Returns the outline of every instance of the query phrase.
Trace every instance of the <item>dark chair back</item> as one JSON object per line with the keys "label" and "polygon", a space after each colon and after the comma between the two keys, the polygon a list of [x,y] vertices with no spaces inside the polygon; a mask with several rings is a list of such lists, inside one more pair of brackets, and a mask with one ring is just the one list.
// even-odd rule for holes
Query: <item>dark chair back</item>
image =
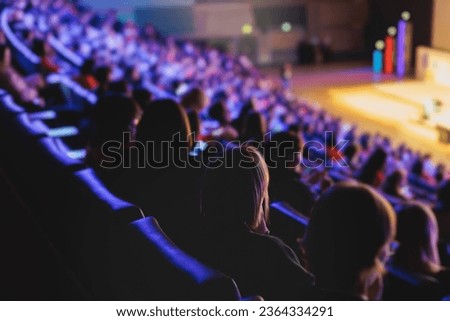
{"label": "dark chair back", "polygon": [[77,204],[76,209],[72,209],[70,237],[76,260],[79,264],[77,270],[82,272],[88,283],[87,287],[91,288],[95,297],[103,299],[111,299],[111,263],[114,248],[121,242],[124,231],[128,224],[143,217],[141,210],[136,206],[126,202],[114,196],[98,178],[92,169],[85,169],[75,173],[75,178],[73,186],[73,200],[70,204]]}
{"label": "dark chair back", "polygon": [[282,202],[273,202],[270,207],[270,224],[269,229],[272,235],[274,235],[282,239],[289,246],[294,249],[298,249],[298,240],[303,237],[309,221],[309,218],[294,209],[286,203]]}
{"label": "dark chair back", "polygon": [[126,237],[127,251],[125,255],[117,256],[121,271],[118,275],[124,279],[117,283],[118,291],[123,297],[120,299],[133,300],[240,300],[240,294],[233,280],[219,272],[208,267],[184,252],[173,243],[161,229],[155,218],[149,217],[132,223],[129,225]]}
{"label": "dark chair back", "polygon": [[383,300],[404,301],[413,301],[436,300],[442,299],[445,293],[443,293],[438,280],[432,277],[416,273],[409,272],[397,267],[389,266],[387,275],[385,281],[383,296]]}

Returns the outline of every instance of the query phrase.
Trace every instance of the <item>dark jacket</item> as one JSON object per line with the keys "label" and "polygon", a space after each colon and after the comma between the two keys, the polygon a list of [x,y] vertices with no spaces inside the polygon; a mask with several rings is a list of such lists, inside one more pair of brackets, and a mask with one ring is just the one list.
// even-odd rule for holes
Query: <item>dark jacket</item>
{"label": "dark jacket", "polygon": [[212,267],[221,271],[235,280],[243,296],[261,295],[265,300],[300,300],[305,298],[305,294],[313,289],[314,279],[301,265],[293,250],[279,239],[273,236],[254,233],[245,228],[232,228],[216,227],[212,224],[206,223],[201,231],[197,246],[193,253],[199,259]]}
{"label": "dark jacket", "polygon": [[286,202],[296,210],[305,215],[309,215],[316,200],[316,195],[311,190],[309,186],[300,181],[300,176],[291,170],[277,169],[270,170],[270,179],[269,194],[271,202],[278,202],[276,201]]}

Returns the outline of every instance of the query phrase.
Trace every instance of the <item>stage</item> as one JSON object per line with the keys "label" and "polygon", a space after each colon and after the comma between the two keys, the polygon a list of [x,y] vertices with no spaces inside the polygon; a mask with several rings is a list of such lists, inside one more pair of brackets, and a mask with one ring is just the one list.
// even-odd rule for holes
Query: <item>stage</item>
{"label": "stage", "polygon": [[[450,165],[450,146],[439,142],[439,136],[436,127],[436,122],[442,122],[450,126],[450,87],[443,86],[435,83],[408,79],[398,79],[394,76],[374,76],[370,68],[359,65],[339,65],[323,67],[297,68],[293,79],[293,90],[297,95],[321,106],[332,114],[341,117],[344,121],[358,125],[360,129],[373,133],[377,132],[392,139],[396,145],[405,143],[414,150],[431,154],[436,161]],[[428,122],[421,121],[424,103],[432,99],[439,99],[443,103],[441,113],[432,115]]]}
{"label": "stage", "polygon": [[[449,123],[450,95],[450,89],[445,87],[419,81],[409,80],[359,86],[354,86],[347,88],[330,88],[328,92],[332,103],[337,105],[341,110],[346,109],[357,117],[365,118],[374,122],[375,130],[390,137],[398,144],[404,142],[414,149],[432,154],[437,160],[448,162],[450,154],[450,145],[446,145],[439,142],[439,136],[436,127],[438,121],[445,117]],[[443,102],[442,111],[432,115],[429,121],[423,121],[422,116],[425,102],[438,97]]]}

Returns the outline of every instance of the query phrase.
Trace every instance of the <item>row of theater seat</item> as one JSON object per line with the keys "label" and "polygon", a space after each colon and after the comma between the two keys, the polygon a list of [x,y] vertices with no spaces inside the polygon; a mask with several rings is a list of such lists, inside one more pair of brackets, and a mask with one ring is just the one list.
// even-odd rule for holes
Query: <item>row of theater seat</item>
{"label": "row of theater seat", "polygon": [[30,115],[22,108],[14,103],[9,95],[2,90],[0,113],[1,117],[1,148],[19,176],[19,180],[25,184],[29,201],[43,227],[59,250],[93,298],[104,299],[129,299],[136,300],[203,299],[232,300],[240,299],[239,292],[232,279],[204,265],[177,248],[163,232],[154,218],[144,216],[139,208],[113,196],[99,180],[91,169],[85,168],[81,161],[69,157],[60,150],[55,142],[59,137],[49,137],[47,128],[38,125],[40,120],[30,121]]}
{"label": "row of theater seat", "polygon": [[[35,207],[40,215],[39,219],[53,240],[94,298],[108,298],[141,300],[186,299],[239,299],[239,293],[233,281],[229,278],[204,266],[178,249],[161,230],[154,218],[145,218],[137,207],[114,197],[96,177],[93,171],[85,168],[81,161],[68,157],[57,144],[60,138],[48,137],[44,126],[35,126],[36,121],[30,121],[31,116],[13,102],[4,91],[1,98],[2,128],[5,132],[3,144],[8,153],[29,185]],[[271,230],[293,248],[298,247],[298,241],[303,235],[309,219],[283,203],[272,203],[271,208]],[[432,291],[434,282],[392,268],[393,281],[411,289],[408,293]],[[43,189],[44,186],[53,186],[52,190]]]}
{"label": "row of theater seat", "polygon": [[[28,188],[28,195],[42,225],[92,297],[100,299],[145,300],[240,300],[238,288],[232,279],[204,265],[181,250],[165,235],[154,218],[145,216],[139,208],[112,195],[90,169],[86,168],[81,160],[82,154],[73,152],[73,145],[83,145],[78,138],[79,134],[77,127],[57,127],[65,124],[61,120],[61,115],[68,111],[78,112],[94,105],[96,98],[66,77],[59,75],[54,75],[48,80],[62,89],[65,97],[65,108],[56,113],[48,111],[41,113],[27,113],[24,108],[18,106],[6,92],[1,92],[0,122],[2,134],[1,146],[15,166]],[[292,209],[288,204],[274,202],[271,206],[271,231],[293,248],[298,248],[299,241],[304,235],[308,222],[308,218]],[[415,291],[428,291],[433,288],[433,282],[397,269],[390,269],[394,282],[411,289],[412,297]],[[30,53],[21,53],[22,48],[12,48],[16,63],[26,73],[36,72],[36,62],[29,59]],[[392,291],[387,299],[398,299]],[[73,63],[73,57],[64,59]],[[79,140],[73,144],[67,143]],[[49,190],[43,187],[50,186]]]}
{"label": "row of theater seat", "polygon": [[[81,160],[70,157],[71,147],[64,143],[63,138],[76,140],[78,132],[69,128],[56,130],[45,124],[59,119],[49,111],[42,113],[27,113],[24,107],[18,106],[7,92],[0,90],[0,137],[1,149],[17,174],[16,179],[33,208],[38,220],[63,257],[69,264],[91,298],[98,299],[144,300],[241,300],[238,288],[232,279],[208,267],[180,250],[163,232],[154,218],[145,216],[138,207],[121,200],[110,193],[91,169],[86,168]],[[14,64],[27,76],[38,71],[38,58],[18,41],[7,25],[7,11],[3,11],[1,16],[2,26],[12,50]],[[60,85],[65,95],[66,108],[78,111],[95,104],[96,97],[84,90],[62,75],[53,75],[48,82]]]}
{"label": "row of theater seat", "polygon": [[1,98],[2,130],[1,141],[2,149],[19,174],[21,181],[27,184],[28,198],[43,227],[93,298],[110,299],[219,299],[240,299],[239,292],[233,280],[193,259],[175,246],[159,227],[155,219],[150,217],[146,218],[138,207],[123,201],[113,196],[98,179],[91,169],[85,168],[81,161],[72,159],[60,151],[55,143],[55,138],[46,136],[45,132],[33,129],[33,124],[21,122],[28,116],[26,112],[17,110],[5,92]]}
{"label": "row of theater seat", "polygon": [[[224,275],[205,266],[182,251],[165,235],[154,218],[144,216],[138,207],[123,201],[111,194],[95,175],[92,170],[85,167],[82,161],[70,158],[60,147],[60,137],[49,137],[48,130],[39,119],[35,119],[20,106],[15,103],[5,91],[1,92],[2,150],[8,151],[7,155],[19,170],[23,179],[28,185],[31,201],[39,214],[38,218],[64,257],[93,298],[109,299],[152,300],[202,300],[206,299],[227,300],[240,299],[239,292],[233,280]],[[271,230],[293,248],[297,248],[299,239],[303,236],[309,219],[292,209],[288,204],[274,202],[271,206]],[[429,288],[430,282],[395,270],[396,276],[414,288]]]}

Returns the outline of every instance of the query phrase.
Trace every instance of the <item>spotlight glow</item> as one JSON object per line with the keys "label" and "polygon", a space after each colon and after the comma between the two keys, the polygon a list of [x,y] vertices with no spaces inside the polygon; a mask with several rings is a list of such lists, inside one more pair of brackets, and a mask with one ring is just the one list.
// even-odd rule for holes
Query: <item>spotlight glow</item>
{"label": "spotlight glow", "polygon": [[283,24],[282,22],[281,29],[282,31],[287,33],[292,31],[292,24],[289,22],[284,22]]}
{"label": "spotlight glow", "polygon": [[409,21],[411,19],[411,15],[410,12],[406,11],[405,11],[401,13],[401,18],[405,21]]}
{"label": "spotlight glow", "polygon": [[385,46],[385,42],[382,40],[378,40],[377,42],[376,40],[375,47],[378,50],[383,50]]}
{"label": "spotlight glow", "polygon": [[241,29],[242,33],[243,34],[248,35],[253,33],[253,26],[251,24],[247,23],[243,25]]}
{"label": "spotlight glow", "polygon": [[394,37],[397,33],[397,28],[394,26],[390,26],[392,27],[389,27],[387,31],[388,35]]}

